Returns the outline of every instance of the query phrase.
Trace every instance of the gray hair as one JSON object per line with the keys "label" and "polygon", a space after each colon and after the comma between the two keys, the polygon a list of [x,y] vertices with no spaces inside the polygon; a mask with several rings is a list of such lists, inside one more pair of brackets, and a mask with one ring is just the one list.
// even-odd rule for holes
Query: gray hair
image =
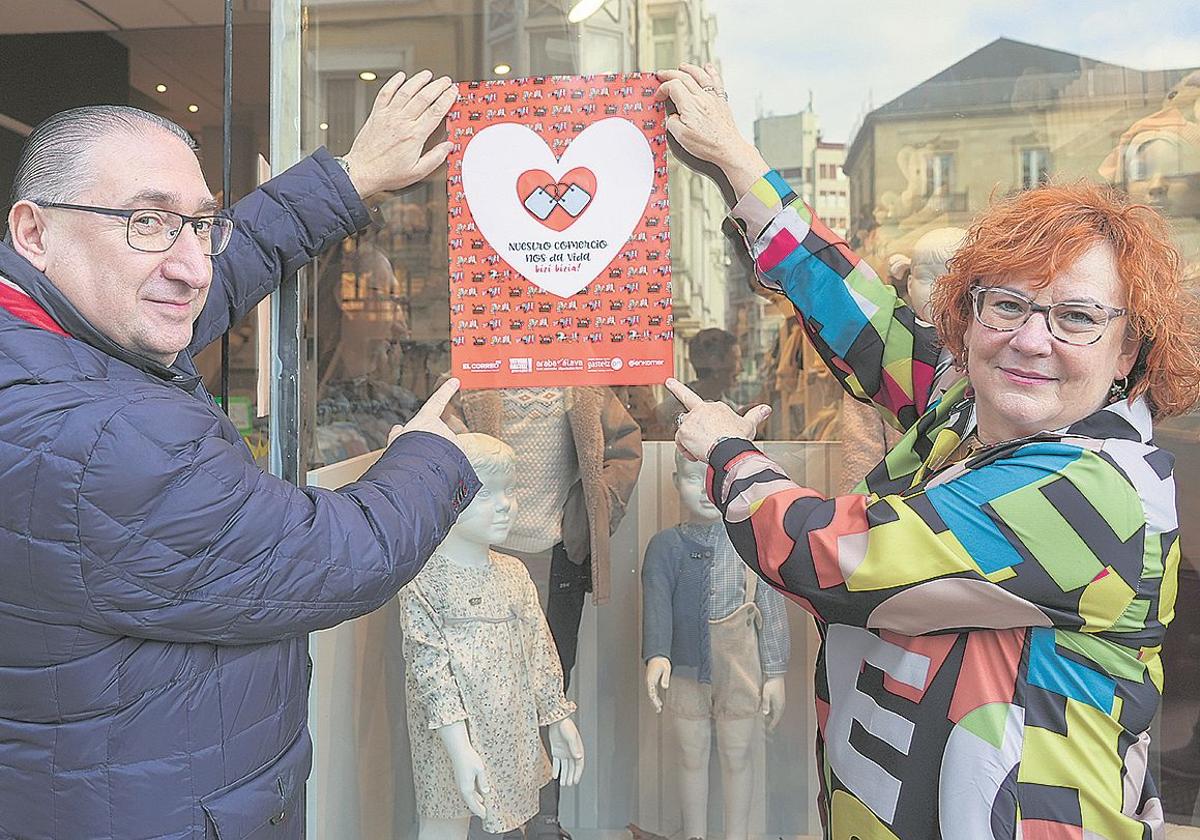
{"label": "gray hair", "polygon": [[148,128],[160,128],[179,138],[194,152],[198,152],[198,145],[187,131],[169,119],[134,107],[121,105],[92,105],[62,111],[51,116],[36,126],[27,139],[17,163],[11,189],[9,207],[21,200],[70,201],[94,174],[88,169],[86,152],[95,141],[110,134],[122,132],[144,134]]}

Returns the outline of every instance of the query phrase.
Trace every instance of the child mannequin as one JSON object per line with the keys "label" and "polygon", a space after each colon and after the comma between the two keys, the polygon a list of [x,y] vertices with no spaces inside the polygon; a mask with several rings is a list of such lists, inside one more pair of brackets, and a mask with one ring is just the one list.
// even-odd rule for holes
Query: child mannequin
{"label": "child mannequin", "polygon": [[[512,448],[498,440],[482,434],[463,434],[457,438],[484,485],[419,575],[400,592],[410,731],[420,824],[419,840],[461,840],[467,836],[471,813],[480,816],[485,830],[497,834],[519,828],[538,811],[538,791],[552,776],[565,785],[576,785],[583,771],[584,753],[579,733],[569,716],[576,706],[564,697],[561,666],[532,582],[522,562],[490,550],[489,545],[503,542],[511,526],[515,505],[512,494],[515,458]],[[547,726],[553,765],[547,759],[539,735],[538,726]]]}
{"label": "child mannequin", "polygon": [[674,728],[680,747],[681,767],[679,775],[685,838],[706,837],[711,721],[715,720],[725,808],[725,839],[744,840],[748,834],[753,778],[750,761],[761,712],[772,729],[784,710],[784,678],[789,650],[788,626],[781,596],[750,573],[729,543],[720,514],[705,494],[705,464],[688,462],[677,455],[674,480],[681,502],[685,523],[655,535],[648,546],[643,571],[643,655],[646,662],[645,687],[657,713],[663,710],[658,688],[667,689],[666,705],[674,714]]}

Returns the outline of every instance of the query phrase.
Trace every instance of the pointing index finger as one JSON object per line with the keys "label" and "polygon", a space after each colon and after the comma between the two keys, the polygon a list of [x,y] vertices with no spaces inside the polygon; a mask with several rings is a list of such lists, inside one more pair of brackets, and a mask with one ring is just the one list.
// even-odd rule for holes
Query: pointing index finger
{"label": "pointing index finger", "polygon": [[429,397],[417,414],[425,416],[440,417],[443,412],[460,387],[460,381],[456,378],[451,378]]}
{"label": "pointing index finger", "polygon": [[681,403],[686,412],[703,405],[704,400],[687,386],[678,380],[673,378],[668,378],[665,384],[670,393]]}

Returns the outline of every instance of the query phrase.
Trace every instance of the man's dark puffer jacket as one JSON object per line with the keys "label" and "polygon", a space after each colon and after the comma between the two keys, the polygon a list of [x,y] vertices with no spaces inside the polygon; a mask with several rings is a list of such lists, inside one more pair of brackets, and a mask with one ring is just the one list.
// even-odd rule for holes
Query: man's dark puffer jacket
{"label": "man's dark puffer jacket", "polygon": [[336,162],[322,149],[241,201],[234,210],[239,230],[226,253],[214,261],[214,282],[190,349],[169,369],[128,354],[90,327],[44,277],[9,247],[0,243],[0,277],[23,289],[72,336],[67,338],[0,309],[0,838],[79,840],[86,838],[299,838],[303,835],[302,789],[312,761],[306,724],[308,673],[306,634],[377,609],[417,572],[479,486],[473,471],[453,444],[427,432],[402,435],[362,480],[338,492],[301,489],[258,470],[239,436],[200,384],[190,357],[312,257],[367,224],[366,210]]}

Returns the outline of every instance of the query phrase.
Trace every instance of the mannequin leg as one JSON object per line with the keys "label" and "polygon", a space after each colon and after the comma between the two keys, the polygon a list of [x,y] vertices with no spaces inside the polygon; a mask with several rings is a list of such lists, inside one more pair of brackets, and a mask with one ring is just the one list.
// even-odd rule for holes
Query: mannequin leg
{"label": "mannequin leg", "polygon": [[722,777],[725,808],[725,840],[747,840],[753,785],[753,771],[751,760],[754,737],[758,729],[758,719],[752,718],[717,721],[717,748]]}
{"label": "mannequin leg", "polygon": [[591,569],[590,558],[581,564],[571,563],[561,542],[553,548],[549,576],[547,601],[545,611],[548,625],[558,651],[564,678],[564,690],[569,688],[573,668],[577,658],[578,638],[587,592],[591,590]]}
{"label": "mannequin leg", "polygon": [[418,840],[464,840],[467,834],[470,817],[453,819],[427,818],[422,816],[419,821]]}
{"label": "mannequin leg", "polygon": [[[559,543],[553,549],[550,565],[547,600],[545,611],[548,626],[557,648],[564,679],[564,690],[568,689],[577,654],[578,637],[586,595],[591,587],[591,561],[576,565],[568,558],[563,544]],[[555,840],[571,837],[561,827],[558,819],[560,790],[558,780],[553,779],[539,792],[539,812],[528,825],[526,833],[529,840]],[[545,744],[546,733],[543,729],[542,736]]]}
{"label": "mannequin leg", "polygon": [[707,808],[709,769],[711,742],[711,722],[707,719],[701,720],[676,717],[673,725],[678,740],[680,761],[679,779],[683,817],[684,838],[703,838],[707,836]]}
{"label": "mannequin leg", "polygon": [[523,840],[524,837],[523,828],[519,827],[503,833],[495,834],[487,832],[483,829],[481,819],[477,816],[471,816],[466,836],[468,840]]}

